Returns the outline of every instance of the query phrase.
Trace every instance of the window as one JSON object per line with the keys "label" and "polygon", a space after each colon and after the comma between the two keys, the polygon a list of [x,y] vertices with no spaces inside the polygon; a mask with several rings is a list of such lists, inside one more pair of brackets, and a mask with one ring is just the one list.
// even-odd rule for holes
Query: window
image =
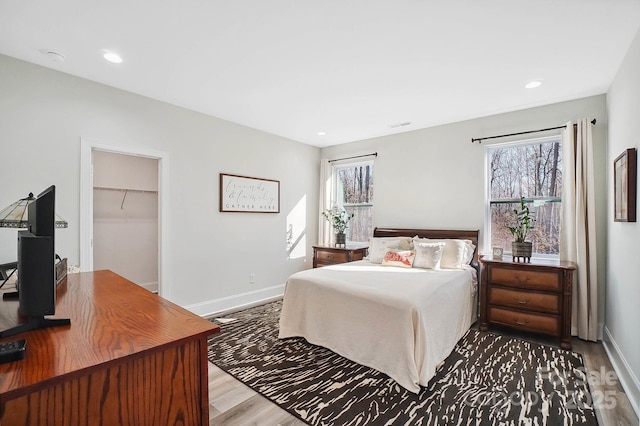
{"label": "window", "polygon": [[552,137],[490,146],[486,147],[486,162],[488,207],[486,228],[490,247],[502,247],[506,253],[511,252],[512,236],[508,228],[514,222],[514,209],[520,208],[520,198],[524,197],[534,219],[534,228],[529,231],[527,241],[533,242],[533,254],[539,257],[554,256],[559,255],[559,243],[561,210],[562,164],[561,135]]}
{"label": "window", "polygon": [[333,166],[333,170],[335,186],[333,193],[333,204],[342,207],[349,213],[354,213],[354,217],[350,220],[346,235],[347,243],[366,243],[373,234],[373,162],[358,162],[360,163],[343,164]]}

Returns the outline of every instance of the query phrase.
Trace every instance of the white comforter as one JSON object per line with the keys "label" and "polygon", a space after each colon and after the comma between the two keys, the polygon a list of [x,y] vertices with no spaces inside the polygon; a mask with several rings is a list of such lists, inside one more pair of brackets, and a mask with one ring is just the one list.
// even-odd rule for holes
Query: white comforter
{"label": "white comforter", "polygon": [[475,270],[469,266],[466,270],[431,270],[383,266],[362,261],[301,271],[291,276],[287,281],[280,321],[279,338],[302,336],[311,343],[325,347],[351,360],[385,373],[407,389],[416,393],[434,376],[437,366],[450,354],[456,343],[469,328],[472,322],[473,302],[476,289]]}

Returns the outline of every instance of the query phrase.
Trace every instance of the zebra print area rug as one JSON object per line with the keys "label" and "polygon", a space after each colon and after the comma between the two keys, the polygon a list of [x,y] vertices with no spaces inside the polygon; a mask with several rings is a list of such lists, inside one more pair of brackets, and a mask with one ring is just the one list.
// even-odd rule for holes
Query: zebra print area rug
{"label": "zebra print area rug", "polygon": [[309,344],[302,338],[279,340],[277,336],[281,300],[229,315],[237,321],[221,323],[221,332],[210,339],[208,353],[210,361],[306,423],[315,425],[597,425],[582,358],[576,353],[471,329],[461,340],[430,382],[417,395],[407,391],[386,375],[348,360],[324,348]]}

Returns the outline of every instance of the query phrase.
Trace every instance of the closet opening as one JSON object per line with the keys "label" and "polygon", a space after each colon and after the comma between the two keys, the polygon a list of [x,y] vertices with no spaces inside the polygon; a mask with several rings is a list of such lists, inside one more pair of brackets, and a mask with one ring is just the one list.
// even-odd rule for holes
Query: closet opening
{"label": "closet opening", "polygon": [[108,269],[143,287],[168,299],[167,285],[163,285],[163,277],[167,277],[165,226],[163,220],[167,210],[168,154],[155,151],[126,149],[105,145],[89,139],[83,139],[81,150],[81,196],[80,269],[86,271]]}
{"label": "closet opening", "polygon": [[153,292],[158,292],[158,159],[103,151],[93,150],[93,264],[95,270],[108,269]]}

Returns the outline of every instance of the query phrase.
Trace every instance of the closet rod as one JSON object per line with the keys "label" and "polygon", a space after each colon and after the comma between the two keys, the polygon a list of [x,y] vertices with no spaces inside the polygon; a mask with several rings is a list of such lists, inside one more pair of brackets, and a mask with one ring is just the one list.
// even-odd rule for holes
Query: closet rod
{"label": "closet rod", "polygon": [[[478,138],[472,138],[471,141],[472,143],[477,141],[480,144],[484,140],[513,136],[541,132],[553,130],[566,128],[566,126],[558,126],[549,128],[534,130],[520,132],[493,136]],[[596,124],[596,119],[594,119],[590,122],[594,125]],[[574,128],[576,125],[574,123]]]}
{"label": "closet rod", "polygon": [[329,160],[329,164],[330,163],[337,161],[345,160],[350,159],[354,159],[359,158],[372,156],[377,157],[378,153],[376,152],[374,152],[374,153],[356,156],[341,158]]}

